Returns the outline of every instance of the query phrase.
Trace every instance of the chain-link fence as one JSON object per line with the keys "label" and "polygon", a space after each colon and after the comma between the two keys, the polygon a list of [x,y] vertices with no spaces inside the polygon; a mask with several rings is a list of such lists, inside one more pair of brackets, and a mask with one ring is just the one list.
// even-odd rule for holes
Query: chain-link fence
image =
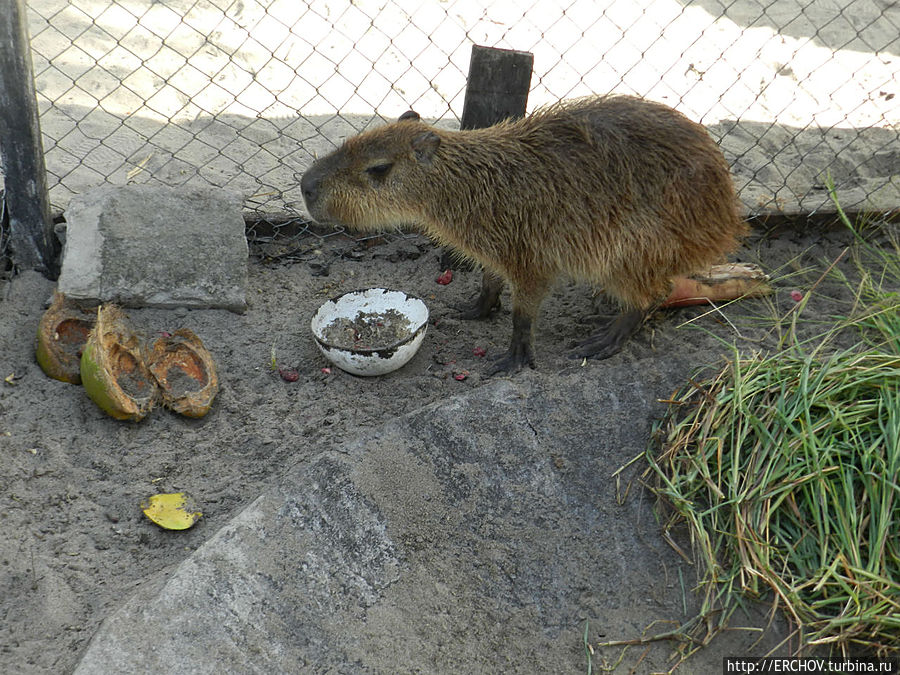
{"label": "chain-link fence", "polygon": [[886,0],[428,0],[31,0],[27,11],[52,206],[62,210],[71,196],[98,185],[156,182],[172,186],[200,182],[242,191],[249,215],[271,219],[303,213],[294,175],[349,135],[410,108],[449,127],[459,123],[472,44],[533,52],[535,64],[529,107],[588,93],[625,92],[664,101],[707,125],[731,161],[742,198],[750,214],[784,209],[811,212],[827,203],[826,178],[831,175],[849,205],[896,208],[900,200],[900,4]]}

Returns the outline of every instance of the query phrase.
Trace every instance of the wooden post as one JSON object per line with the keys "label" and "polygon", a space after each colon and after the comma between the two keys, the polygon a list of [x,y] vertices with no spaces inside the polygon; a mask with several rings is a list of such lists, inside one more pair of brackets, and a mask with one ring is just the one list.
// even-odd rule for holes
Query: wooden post
{"label": "wooden post", "polygon": [[461,129],[472,129],[490,126],[508,118],[520,118],[525,114],[532,73],[534,56],[528,52],[492,48],[475,45],[472,48],[468,78],[461,123]]}
{"label": "wooden post", "polygon": [[[471,129],[488,127],[508,118],[520,118],[525,116],[534,58],[532,53],[472,45],[468,78],[460,129]],[[441,269],[473,268],[471,264],[461,263],[448,251],[444,251],[440,260]]]}
{"label": "wooden post", "polygon": [[5,193],[10,227],[8,242],[13,264],[16,269],[36,269],[52,279],[58,275],[58,244],[52,229],[43,152],[34,84],[30,42],[28,36],[25,0],[0,0],[0,88],[0,148],[5,176]]}

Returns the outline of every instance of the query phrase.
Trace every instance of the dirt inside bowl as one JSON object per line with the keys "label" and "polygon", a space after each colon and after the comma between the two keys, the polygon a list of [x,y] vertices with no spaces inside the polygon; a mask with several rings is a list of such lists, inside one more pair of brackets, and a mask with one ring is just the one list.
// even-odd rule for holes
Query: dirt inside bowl
{"label": "dirt inside bowl", "polygon": [[320,338],[329,345],[346,349],[355,350],[377,349],[392,346],[409,337],[414,329],[409,319],[402,313],[394,309],[389,309],[382,312],[358,312],[355,318],[338,317],[323,328]]}

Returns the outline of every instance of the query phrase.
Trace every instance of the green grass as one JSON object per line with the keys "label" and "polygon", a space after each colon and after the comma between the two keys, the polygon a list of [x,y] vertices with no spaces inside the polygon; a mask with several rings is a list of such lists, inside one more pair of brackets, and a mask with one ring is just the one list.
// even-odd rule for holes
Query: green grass
{"label": "green grass", "polygon": [[692,381],[675,396],[666,417],[657,425],[654,444],[647,452],[655,492],[672,507],[667,529],[687,525],[699,567],[703,601],[699,626],[712,633],[724,628],[745,597],[772,597],[800,631],[802,645],[825,644],[842,653],[900,654],[900,294],[900,248],[895,240],[888,246],[869,245],[851,225],[835,200],[840,215],[858,240],[851,249],[857,280],[853,284],[835,268],[827,272],[847,282],[854,300],[847,313],[813,339],[796,338],[806,299],[781,320],[782,337],[775,353],[742,354],[736,349],[718,373],[700,382]]}

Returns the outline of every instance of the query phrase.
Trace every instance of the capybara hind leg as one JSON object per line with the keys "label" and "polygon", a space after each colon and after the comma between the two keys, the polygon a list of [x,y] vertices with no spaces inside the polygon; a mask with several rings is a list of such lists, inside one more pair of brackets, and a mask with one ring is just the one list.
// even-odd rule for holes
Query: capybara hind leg
{"label": "capybara hind leg", "polygon": [[580,344],[572,353],[572,358],[590,358],[603,359],[608,358],[619,352],[627,341],[640,327],[649,312],[645,310],[638,309],[626,311],[609,322],[596,333]]}
{"label": "capybara hind leg", "polygon": [[484,269],[483,273],[481,291],[472,306],[465,308],[460,311],[459,318],[464,319],[481,319],[489,317],[492,312],[500,306],[500,293],[502,292],[504,284],[502,278]]}
{"label": "capybara hind leg", "polygon": [[489,375],[505,372],[510,373],[517,371],[526,365],[531,368],[535,368],[533,341],[533,321],[530,316],[518,310],[513,310],[513,331],[509,350],[503,355],[495,360],[488,371]]}

